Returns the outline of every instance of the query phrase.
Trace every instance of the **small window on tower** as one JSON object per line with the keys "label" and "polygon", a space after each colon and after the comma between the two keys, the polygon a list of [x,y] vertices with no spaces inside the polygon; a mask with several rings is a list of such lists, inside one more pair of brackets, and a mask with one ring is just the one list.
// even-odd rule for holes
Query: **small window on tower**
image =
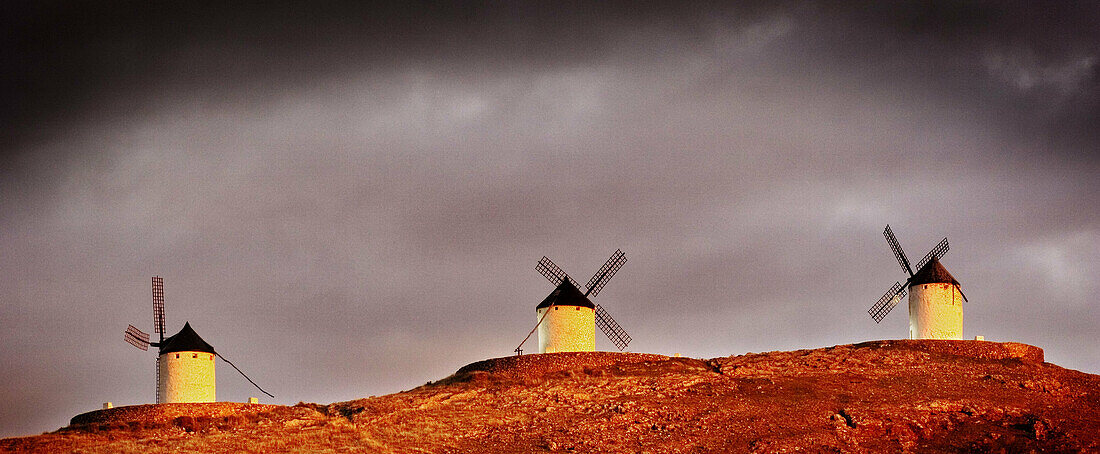
{"label": "small window on tower", "polygon": [[197,353],[193,353],[193,354],[192,358],[195,359],[197,359]]}
{"label": "small window on tower", "polygon": [[178,359],[180,357],[178,353],[174,356]]}

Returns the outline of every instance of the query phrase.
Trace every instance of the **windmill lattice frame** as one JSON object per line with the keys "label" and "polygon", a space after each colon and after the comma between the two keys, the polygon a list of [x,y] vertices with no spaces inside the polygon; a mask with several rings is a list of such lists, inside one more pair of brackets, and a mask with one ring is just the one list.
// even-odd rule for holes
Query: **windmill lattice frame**
{"label": "windmill lattice frame", "polygon": [[[882,233],[903,271],[909,275],[904,284],[897,282],[868,310],[869,315],[878,323],[897,305],[906,294],[908,287],[913,280],[916,273],[933,260],[938,260],[944,256],[950,248],[948,240],[946,236],[920,260],[916,267],[916,271],[912,268],[901,246],[891,228],[888,224]],[[960,294],[966,302],[966,298],[959,287]]]}
{"label": "windmill lattice frame", "polygon": [[[143,351],[148,351],[150,346],[159,348],[165,344],[165,304],[163,279],[158,276],[153,276],[151,281],[153,308],[153,321],[155,333],[159,334],[159,342],[151,342],[150,335],[130,324],[124,332],[124,341]],[[162,396],[159,384],[161,380],[161,369],[160,365],[161,357],[158,353],[155,365],[156,376],[155,389],[155,403],[163,403],[164,396]],[[264,390],[234,364],[215,350],[214,354],[232,367],[261,392],[274,399],[273,395]]]}
{"label": "windmill lattice frame", "polygon": [[[584,298],[596,296],[627,261],[625,254],[618,248],[596,272],[585,286]],[[595,323],[614,345],[621,351],[627,347],[632,338],[602,306],[595,305]],[[578,283],[545,255],[537,263],[535,269],[556,287],[560,285],[567,280],[580,290]],[[555,300],[549,307],[533,328],[514,351],[518,354],[522,354],[522,346],[537,330],[556,303]]]}

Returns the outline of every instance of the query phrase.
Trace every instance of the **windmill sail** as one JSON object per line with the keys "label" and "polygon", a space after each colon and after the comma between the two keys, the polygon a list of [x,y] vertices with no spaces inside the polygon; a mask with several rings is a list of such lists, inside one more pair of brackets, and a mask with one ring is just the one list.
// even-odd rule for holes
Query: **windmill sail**
{"label": "windmill sail", "polygon": [[917,271],[919,272],[928,263],[932,260],[938,260],[945,255],[949,248],[948,239],[945,237],[941,242],[928,253],[917,265]]}
{"label": "windmill sail", "polygon": [[144,351],[147,351],[150,344],[150,340],[149,334],[143,332],[132,325],[129,325],[124,334],[124,340],[134,346]]}
{"label": "windmill sail", "polygon": [[949,248],[948,240],[946,237],[923,258],[917,264],[915,269],[912,267],[889,225],[887,225],[883,233],[891,249],[902,268],[909,276],[904,285],[898,282],[877,301],[868,311],[872,318],[878,323],[897,305],[907,292],[906,287],[912,284],[928,263],[934,260],[938,260],[944,256]]}
{"label": "windmill sail", "polygon": [[890,247],[897,259],[903,270],[907,272],[911,277],[914,273],[905,254],[891,229],[889,225],[887,225],[884,231],[884,235]]}
{"label": "windmill sail", "polygon": [[[593,310],[595,323],[620,350],[624,349],[632,339],[613,318],[601,306],[593,304],[588,297],[595,297],[625,263],[627,259],[622,251],[617,249],[599,270],[594,274],[585,287],[587,291],[582,294],[579,290],[581,286],[547,257],[543,256],[536,266],[536,270],[557,287],[554,292],[535,308],[542,313],[537,323],[514,351],[518,354],[522,354],[522,346],[539,328],[557,305],[572,305]],[[562,294],[571,288],[571,294],[561,302]],[[555,350],[540,343],[540,352],[544,349]],[[576,326],[566,331],[576,331]],[[588,349],[595,348],[589,345]]]}
{"label": "windmill sail", "polygon": [[579,288],[579,284],[569,276],[559,267],[555,264],[547,257],[543,256],[536,266],[536,270],[549,280],[555,287],[559,285],[565,280],[569,280],[574,286]]}
{"label": "windmill sail", "polygon": [[906,290],[900,282],[896,282],[893,287],[884,294],[868,311],[871,317],[878,323],[895,307],[906,294]]}
{"label": "windmill sail", "polygon": [[602,289],[606,284],[623,265],[626,261],[625,255],[622,251],[617,249],[603,266],[595,273],[586,286],[587,290],[586,296],[595,297]]}
{"label": "windmill sail", "polygon": [[152,281],[153,309],[154,315],[154,332],[160,334],[161,341],[163,341],[165,330],[164,299],[163,279],[158,276],[153,276]]}
{"label": "windmill sail", "polygon": [[607,312],[602,306],[596,304],[595,317],[595,322],[609,339],[621,350],[625,349],[632,339],[626,332]]}

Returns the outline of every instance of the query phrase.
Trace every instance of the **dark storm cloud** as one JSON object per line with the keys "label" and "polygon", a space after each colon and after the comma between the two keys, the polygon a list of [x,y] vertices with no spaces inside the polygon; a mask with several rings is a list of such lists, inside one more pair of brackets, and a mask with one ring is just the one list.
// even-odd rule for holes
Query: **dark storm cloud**
{"label": "dark storm cloud", "polygon": [[[534,323],[532,308],[551,288],[532,268],[544,253],[582,281],[618,246],[631,260],[598,298],[635,337],[631,350],[706,356],[829,345],[905,334],[904,313],[876,325],[863,313],[900,275],[880,234],[889,221],[911,256],[920,256],[945,235],[954,245],[944,263],[967,289],[967,334],[1040,344],[1054,363],[1093,372],[1100,370],[1100,353],[1086,350],[1098,319],[1089,309],[1100,270],[1100,221],[1097,217],[1097,8],[1090,3],[1043,6],[964,3],[822,4],[575,4],[373,5],[332,3],[266,7],[137,2],[113,5],[15,2],[2,5],[4,157],[0,158],[0,290],[4,370],[0,427],[5,435],[52,429],[107,400],[127,405],[150,400],[152,358],[120,342],[126,322],[149,329],[148,276],[165,276],[170,332],[185,321],[285,403],[336,401],[399,390],[444,376],[468,362],[509,353]],[[240,400],[257,393],[227,368],[219,367],[219,398]]]}
{"label": "dark storm cloud", "polygon": [[288,89],[308,89],[318,75],[422,67],[466,78],[499,71],[537,71],[544,68],[626,58],[641,60],[669,58],[671,53],[715,51],[716,31],[752,25],[761,17],[787,17],[803,28],[777,47],[786,58],[752,63],[777,65],[781,70],[811,72],[825,64],[851,83],[891,93],[899,98],[927,95],[913,90],[913,84],[979,105],[1012,111],[1012,125],[1051,140],[1076,140],[1081,134],[1092,134],[1100,105],[1096,61],[1100,16],[1093,4],[1065,2],[1033,9],[1027,2],[992,6],[980,3],[800,4],[679,5],[629,4],[484,4],[444,5],[323,2],[292,6],[195,5],[166,2],[78,3],[9,2],[4,5],[4,120],[15,139],[39,132],[42,127],[105,104],[119,111],[148,108],[148,91],[192,88],[245,102],[263,102]]}
{"label": "dark storm cloud", "polygon": [[608,56],[608,32],[660,17],[674,25],[678,16],[704,13],[664,7],[617,8],[606,4],[502,5],[467,3],[460,5],[408,2],[381,5],[368,2],[314,2],[298,5],[231,5],[219,2],[181,4],[172,2],[115,2],[107,5],[84,2],[5,2],[2,13],[5,82],[3,119],[18,131],[37,126],[36,120],[65,118],[108,101],[121,109],[143,107],[148,90],[191,87],[217,91],[220,95],[233,96],[244,85],[251,89],[249,96],[279,96],[271,90],[309,86],[317,75],[367,70],[384,72],[411,65],[438,66],[461,71],[470,60],[489,66],[481,71],[520,69],[524,70]]}
{"label": "dark storm cloud", "polygon": [[[1046,143],[1065,143],[1079,147],[1098,138],[1094,122],[1100,118],[1100,81],[1097,56],[1100,48],[1100,9],[1088,2],[1067,2],[1036,8],[1024,1],[1005,5],[974,3],[912,3],[900,6],[884,4],[853,8],[841,23],[856,30],[865,27],[866,33],[836,44],[831,54],[844,63],[855,64],[864,75],[898,82],[908,78],[953,97],[961,97],[976,108],[1001,110],[1010,127],[1021,131],[1020,137],[1038,136]],[[857,53],[841,51],[842,47],[858,47]]]}

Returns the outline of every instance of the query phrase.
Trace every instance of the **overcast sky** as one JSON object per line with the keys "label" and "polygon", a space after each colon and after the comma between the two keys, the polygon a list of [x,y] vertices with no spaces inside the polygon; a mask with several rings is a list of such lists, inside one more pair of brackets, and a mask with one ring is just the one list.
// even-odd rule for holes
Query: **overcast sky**
{"label": "overcast sky", "polygon": [[[107,401],[124,406],[154,401],[154,353],[136,350],[121,339],[128,323],[152,333],[150,275],[164,277],[169,333],[189,321],[199,334],[276,397],[261,403],[333,402],[396,392],[442,378],[467,363],[510,354],[535,323],[535,307],[553,288],[533,267],[544,254],[582,283],[619,247],[630,259],[597,299],[634,338],[628,351],[708,357],[825,346],[908,336],[904,305],[877,325],[865,311],[903,274],[881,234],[888,222],[914,262],[946,235],[952,248],[942,261],[967,293],[965,336],[1038,345],[1059,366],[1100,374],[1098,294],[1100,262],[1100,8],[1096,2],[1010,3],[737,4],[495,3],[490,7],[406,6],[398,9],[319,2],[278,9],[171,2],[5,2],[0,5],[0,379],[0,437],[54,430]],[[218,361],[218,398],[235,402],[261,395],[225,363]],[[615,349],[601,334],[596,348]]]}

